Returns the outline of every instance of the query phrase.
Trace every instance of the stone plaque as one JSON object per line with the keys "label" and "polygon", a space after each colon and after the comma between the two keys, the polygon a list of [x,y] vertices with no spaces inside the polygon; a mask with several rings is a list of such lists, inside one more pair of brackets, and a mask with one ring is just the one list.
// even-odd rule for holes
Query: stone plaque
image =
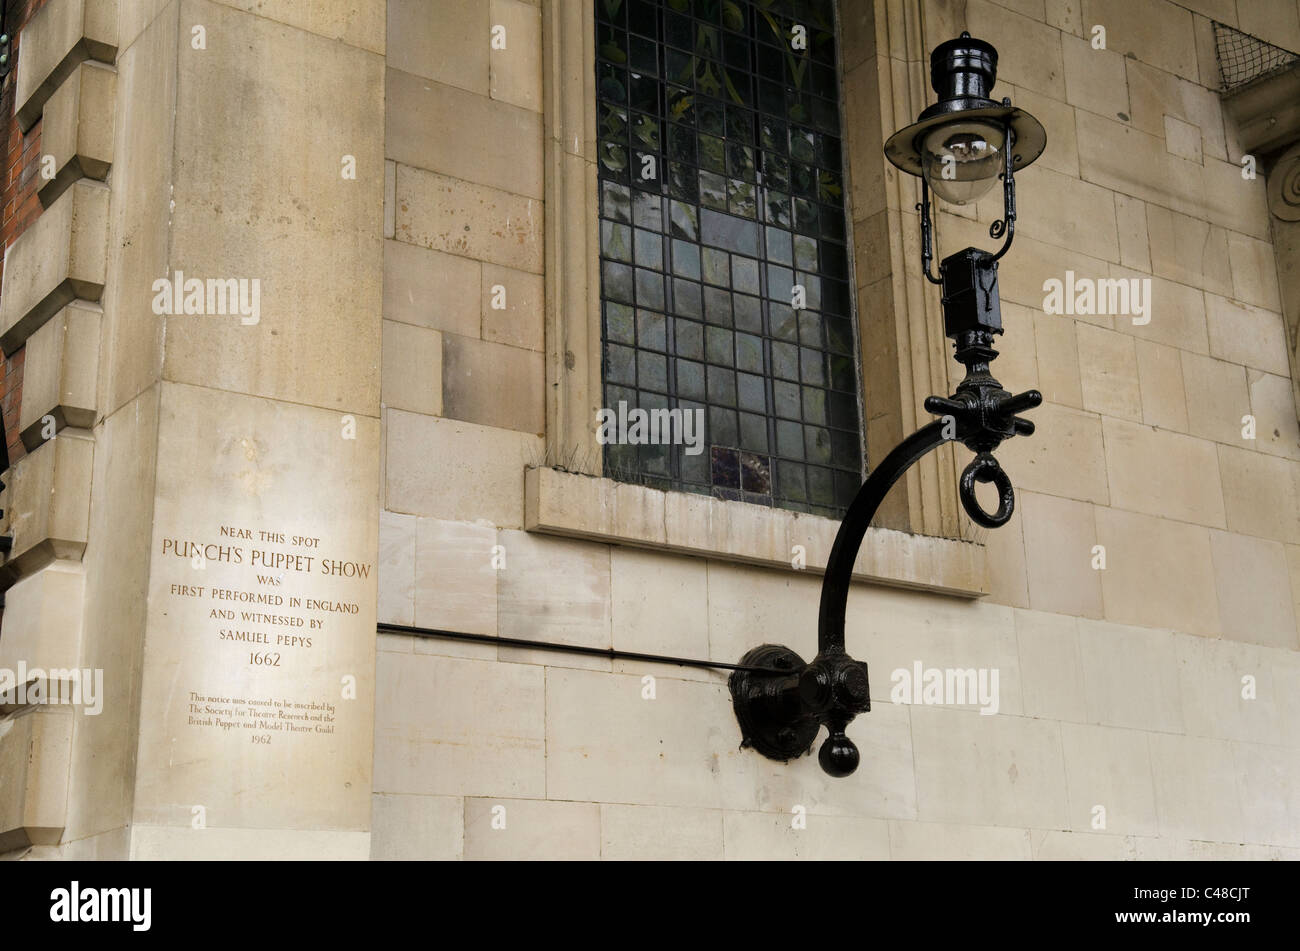
{"label": "stone plaque", "polygon": [[266,849],[279,840],[282,854],[365,855],[371,791],[373,680],[376,605],[378,422],[373,419],[177,384],[164,384],[146,638],[133,854],[139,857],[207,855],[231,840],[231,830],[266,830],[258,837]]}

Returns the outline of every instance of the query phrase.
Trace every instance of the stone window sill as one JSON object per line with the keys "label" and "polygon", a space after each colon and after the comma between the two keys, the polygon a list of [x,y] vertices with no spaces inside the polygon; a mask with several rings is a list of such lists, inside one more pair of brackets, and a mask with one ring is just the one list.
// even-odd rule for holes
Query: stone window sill
{"label": "stone window sill", "polygon": [[[725,501],[685,492],[667,492],[599,477],[547,468],[525,469],[525,529],[531,532],[592,540],[787,570],[822,574],[840,523],[836,520],[746,503]],[[867,533],[855,566],[854,580],[973,598],[989,593],[985,548],[982,544],[871,527]],[[794,567],[795,546],[803,546],[806,563],[802,570]]]}

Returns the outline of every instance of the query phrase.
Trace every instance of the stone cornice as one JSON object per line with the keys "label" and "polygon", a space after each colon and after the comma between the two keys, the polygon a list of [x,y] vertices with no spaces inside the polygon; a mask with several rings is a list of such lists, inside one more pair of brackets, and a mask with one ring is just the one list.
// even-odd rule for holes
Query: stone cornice
{"label": "stone cornice", "polygon": [[1235,121],[1241,146],[1244,152],[1265,155],[1277,152],[1300,139],[1300,60],[1266,77],[1222,94],[1225,111]]}

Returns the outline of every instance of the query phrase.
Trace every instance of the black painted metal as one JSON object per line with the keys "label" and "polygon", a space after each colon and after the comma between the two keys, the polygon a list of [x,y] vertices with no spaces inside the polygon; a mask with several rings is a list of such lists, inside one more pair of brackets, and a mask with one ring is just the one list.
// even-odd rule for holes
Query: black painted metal
{"label": "black painted metal", "polygon": [[762,645],[746,653],[742,660],[743,665],[777,669],[777,673],[757,673],[738,669],[729,679],[734,709],[744,738],[743,745],[749,745],[768,758],[785,761],[808,753],[820,727],[815,711],[822,705],[818,699],[821,688],[810,665],[788,648],[772,645]]}
{"label": "black painted metal", "polygon": [[[823,581],[819,615],[819,653],[810,664],[804,665],[792,650],[768,644],[747,653],[741,665],[778,666],[780,672],[737,671],[728,680],[744,742],[770,758],[785,760],[809,750],[820,725],[826,725],[829,734],[818,755],[825,772],[836,777],[850,775],[859,763],[859,751],[844,731],[857,714],[870,711],[867,665],[852,658],[845,649],[845,617],[852,570],[869,525],[889,490],[914,463],[948,440],[960,441],[976,454],[960,479],[960,501],[976,523],[989,528],[1004,525],[1014,511],[1014,491],[1009,478],[992,453],[1005,439],[1034,432],[1033,422],[1015,415],[1042,403],[1041,393],[1032,390],[1013,396],[989,372],[989,362],[998,355],[991,345],[994,330],[973,326],[981,319],[978,298],[945,299],[945,315],[956,346],[956,358],[967,367],[967,375],[951,397],[929,397],[925,402],[926,411],[941,416],[902,441],[871,473],[848,510],[834,542]],[[998,490],[999,508],[990,515],[975,497],[976,484],[992,482]],[[997,270],[986,254],[976,260],[976,279],[983,270]]]}
{"label": "black painted metal", "polygon": [[376,630],[380,633],[395,633],[430,638],[457,640],[592,656],[598,656],[610,659],[626,659],[700,668],[742,671],[768,675],[783,673],[784,668],[746,663],[732,664],[707,660],[556,643],[536,640],[452,631],[386,623],[379,623]]}
{"label": "black painted metal", "polygon": [[1014,106],[1005,97],[1000,103],[989,98],[996,79],[997,53],[991,45],[964,32],[960,38],[941,44],[931,54],[931,84],[939,100],[921,112],[916,122],[897,132],[886,141],[884,151],[890,162],[908,174],[921,175],[921,142],[928,131],[953,119],[982,121],[1006,127],[1009,133],[1006,146],[1011,161],[1016,168],[1024,168],[1037,159],[1046,146],[1046,135],[1041,123],[1028,113]]}
{"label": "black painted metal", "polygon": [[[849,776],[859,764],[859,752],[844,730],[857,714],[871,710],[867,665],[850,657],[845,648],[845,616],[852,571],[867,529],[889,490],[915,462],[946,441],[959,441],[975,454],[959,479],[959,497],[968,515],[979,525],[993,529],[1006,523],[1014,512],[1014,487],[993,453],[1006,438],[1034,433],[1033,422],[1016,415],[1041,404],[1043,395],[1034,389],[1013,396],[990,374],[990,362],[997,357],[993,337],[1003,332],[997,283],[998,262],[1014,238],[1016,214],[1013,170],[1038,158],[1046,139],[1031,141],[1024,155],[1015,151],[1017,129],[1041,136],[1041,125],[1004,99],[999,113],[989,113],[996,104],[986,98],[996,76],[997,53],[992,45],[964,36],[939,46],[931,56],[932,82],[942,101],[923,112],[919,122],[892,137],[886,153],[902,170],[918,174],[912,154],[921,132],[936,125],[936,117],[965,118],[973,114],[1006,121],[1008,132],[1004,172],[1004,216],[990,227],[990,237],[1006,239],[996,254],[969,247],[942,260],[937,277],[931,274],[932,248],[929,189],[922,178],[921,225],[923,270],[928,281],[941,285],[946,335],[954,341],[954,358],[966,368],[966,376],[950,397],[931,396],[924,401],[926,411],[940,417],[905,439],[870,473],[845,515],[832,548],[822,586],[817,656],[807,665],[790,649],[768,644],[746,653],[741,665],[775,666],[777,671],[738,670],[728,679],[744,744],[771,758],[785,760],[809,751],[821,724],[829,733],[818,754],[823,769],[832,776]],[[986,512],[976,496],[977,484],[992,483],[999,500],[995,512]]]}

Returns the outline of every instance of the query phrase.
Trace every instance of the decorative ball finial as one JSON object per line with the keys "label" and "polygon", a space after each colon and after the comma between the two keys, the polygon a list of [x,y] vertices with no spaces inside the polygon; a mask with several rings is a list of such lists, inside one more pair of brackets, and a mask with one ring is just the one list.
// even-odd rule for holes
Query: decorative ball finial
{"label": "decorative ball finial", "polygon": [[860,755],[855,743],[842,731],[832,732],[820,748],[818,756],[819,762],[825,772],[833,777],[842,778],[851,774],[859,767]]}

